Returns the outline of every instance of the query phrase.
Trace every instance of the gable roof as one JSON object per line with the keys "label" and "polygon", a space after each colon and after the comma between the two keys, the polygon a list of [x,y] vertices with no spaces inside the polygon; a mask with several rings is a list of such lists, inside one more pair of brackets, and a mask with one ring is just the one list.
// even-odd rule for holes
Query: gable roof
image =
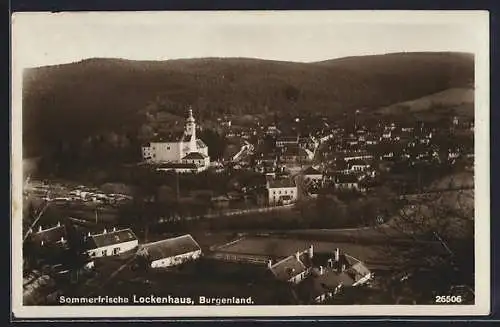
{"label": "gable roof", "polygon": [[90,248],[98,248],[107,246],[112,245],[119,244],[135,240],[137,240],[136,236],[130,228],[120,230],[108,232],[100,234],[90,235],[89,240],[89,244]]}
{"label": "gable roof", "polygon": [[205,159],[206,156],[203,154],[199,152],[190,152],[190,153],[183,157],[182,160],[190,160],[188,159],[195,160],[201,160]]}
{"label": "gable roof", "polygon": [[159,135],[155,136],[151,142],[152,143],[156,143],[165,142],[172,143],[177,142],[183,138],[184,132],[182,131],[178,131],[176,132],[172,132],[161,135]]}
{"label": "gable roof", "polygon": [[67,239],[67,233],[66,229],[64,225],[59,225],[31,234],[30,238],[33,243],[40,246],[42,241],[45,245],[58,243],[62,238]]}
{"label": "gable roof", "polygon": [[274,275],[277,279],[283,281],[287,281],[305,271],[306,269],[305,265],[298,259],[297,259],[295,255],[292,255],[276,263],[269,268]]}
{"label": "gable roof", "polygon": [[340,174],[335,177],[335,182],[340,184],[347,183],[357,183],[358,181],[358,179],[356,175],[352,174]]}
{"label": "gable roof", "polygon": [[197,147],[200,148],[206,148],[207,146],[201,139],[197,139],[196,142]]}
{"label": "gable roof", "polygon": [[190,234],[186,234],[181,236],[167,239],[142,245],[141,248],[141,252],[145,253],[149,260],[153,261],[161,259],[175,256],[191,252],[201,250],[201,248],[199,245]]}
{"label": "gable roof", "polygon": [[281,136],[277,138],[276,142],[295,142],[295,143],[299,141],[299,137],[298,135],[296,136]]}
{"label": "gable roof", "polygon": [[356,273],[356,281],[369,274],[370,274],[370,271],[363,263],[359,262],[350,267],[349,270],[351,270]]}
{"label": "gable roof", "polygon": [[163,164],[156,169],[197,169],[198,167],[193,163],[165,163],[167,164]]}
{"label": "gable roof", "polygon": [[188,134],[184,133],[180,139],[179,141],[184,142],[189,142],[191,139],[192,135],[190,134]]}
{"label": "gable roof", "polygon": [[304,149],[300,147],[297,145],[291,145],[293,146],[289,146],[285,147],[283,152],[282,155],[283,156],[287,157],[296,156],[301,157],[299,156],[305,157],[303,156],[308,157],[308,152]]}
{"label": "gable roof", "polygon": [[311,166],[309,167],[303,171],[303,174],[306,175],[321,175],[321,172],[317,169]]}
{"label": "gable roof", "polygon": [[353,278],[348,273],[344,272],[338,272],[331,268],[323,267],[323,272],[320,276],[319,269],[315,269],[315,273],[311,279],[310,283],[313,284],[308,287],[311,287],[311,292],[314,297],[319,296],[328,292],[333,292],[339,285],[346,286],[352,286],[355,282]]}
{"label": "gable roof", "polygon": [[348,163],[350,167],[354,165],[365,165],[369,166],[370,164],[367,160],[359,159],[352,159],[354,160],[350,160]]}
{"label": "gable roof", "polygon": [[348,271],[352,272],[355,277],[354,277],[356,282],[357,281],[362,278],[371,273],[371,272],[364,264],[364,263],[357,259],[351,256],[346,254],[342,254],[343,259],[348,263]]}
{"label": "gable roof", "polygon": [[274,188],[288,188],[297,187],[292,179],[285,178],[287,179],[269,179],[268,182],[268,187],[269,189]]}

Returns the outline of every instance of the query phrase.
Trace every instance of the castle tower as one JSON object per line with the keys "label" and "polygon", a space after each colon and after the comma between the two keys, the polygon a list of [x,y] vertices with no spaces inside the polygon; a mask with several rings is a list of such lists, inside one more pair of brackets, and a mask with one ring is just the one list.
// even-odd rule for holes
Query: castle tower
{"label": "castle tower", "polygon": [[197,151],[196,140],[196,126],[195,121],[191,107],[190,107],[188,111],[188,116],[186,120],[185,129],[185,133],[187,140],[186,140],[189,146],[189,150],[188,153],[191,152],[195,152]]}

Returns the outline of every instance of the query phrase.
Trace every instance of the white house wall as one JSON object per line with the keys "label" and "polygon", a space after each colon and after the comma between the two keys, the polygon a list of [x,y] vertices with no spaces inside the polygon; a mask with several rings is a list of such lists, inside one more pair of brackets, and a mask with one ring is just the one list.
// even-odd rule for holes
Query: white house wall
{"label": "white house wall", "polygon": [[183,263],[189,261],[198,259],[201,255],[201,250],[196,250],[198,251],[194,251],[187,253],[183,254],[172,257],[164,258],[156,260],[152,262],[151,263],[151,268],[158,268],[175,266]]}
{"label": "white house wall", "polygon": [[362,278],[353,284],[353,286],[361,285],[363,284],[372,278],[372,274],[370,273],[366,275]]}
{"label": "white house wall", "polygon": [[157,162],[161,162],[178,161],[180,158],[180,148],[178,142],[154,142],[150,144],[151,150],[151,157],[152,161]]}
{"label": "white house wall", "polygon": [[[87,254],[91,257],[100,257],[111,256],[126,252],[138,247],[138,240],[131,240],[133,241],[123,242],[125,243],[114,244],[107,246],[89,250],[88,249]],[[118,253],[114,254],[113,251],[115,248],[119,248]],[[103,251],[106,251],[106,255],[103,254]]]}
{"label": "white house wall", "polygon": [[[291,198],[290,202],[296,201],[297,199],[297,190],[296,186],[291,188],[273,188],[268,190],[268,200],[270,204],[274,204],[279,202],[281,196],[284,196],[289,195]],[[281,195],[280,193],[281,190]]]}

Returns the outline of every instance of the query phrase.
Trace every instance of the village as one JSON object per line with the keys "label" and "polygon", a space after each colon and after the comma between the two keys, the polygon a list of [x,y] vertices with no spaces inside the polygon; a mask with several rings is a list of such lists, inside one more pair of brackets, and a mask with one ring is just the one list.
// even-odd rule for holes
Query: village
{"label": "village", "polygon": [[[196,122],[193,110],[189,108],[182,133],[159,132],[141,148],[141,159],[133,169],[147,170],[143,183],[158,181],[158,187],[139,197],[125,187],[117,188],[112,182],[104,187],[77,185],[71,186],[27,179],[24,199],[37,198],[39,207],[31,213],[37,217],[25,226],[25,259],[24,294],[26,304],[57,304],[59,297],[82,297],[94,295],[166,295],[252,298],[255,304],[306,304],[335,303],[353,289],[359,289],[359,297],[367,297],[366,292],[380,292],[378,275],[384,276],[395,265],[384,254],[384,247],[364,246],[362,241],[375,238],[370,233],[373,226],[385,228],[397,211],[409,203],[406,197],[428,192],[433,181],[445,171],[472,172],[474,162],[473,134],[474,126],[471,120],[455,116],[444,122],[398,122],[387,119],[361,119],[357,110],[353,116],[333,120],[323,116],[283,117],[279,120],[250,118],[237,124],[228,117],[219,118],[215,123],[229,145],[219,158],[210,158],[210,147],[196,134],[204,128]],[[294,223],[297,229],[332,229],[332,237],[294,237],[286,232]],[[318,210],[317,215],[304,225],[311,212],[308,208],[322,202],[340,204],[331,211]],[[355,208],[374,199],[384,203],[361,213]],[[355,242],[342,228],[355,228],[360,243]],[[471,189],[470,185],[446,185],[445,190]],[[59,208],[58,215],[44,217],[50,208]],[[124,218],[139,211],[142,219]],[[340,219],[340,207],[344,208],[344,220]],[[148,206],[156,209],[145,215]]]}

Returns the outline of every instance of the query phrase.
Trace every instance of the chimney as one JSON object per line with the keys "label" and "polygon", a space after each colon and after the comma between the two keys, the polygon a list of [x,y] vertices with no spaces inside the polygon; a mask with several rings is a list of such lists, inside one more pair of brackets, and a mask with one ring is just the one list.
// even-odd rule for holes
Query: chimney
{"label": "chimney", "polygon": [[340,252],[339,248],[336,248],[334,254],[334,261],[337,262],[340,260]]}
{"label": "chimney", "polygon": [[319,274],[322,275],[323,275],[324,271],[324,270],[323,266],[320,266],[319,269]]}
{"label": "chimney", "polygon": [[42,226],[40,224],[38,232],[41,232],[42,230]]}
{"label": "chimney", "polygon": [[272,261],[270,258],[267,262],[267,267],[270,268],[272,267]]}
{"label": "chimney", "polygon": [[61,225],[59,221],[58,220],[57,227],[60,227]]}
{"label": "chimney", "polygon": [[328,259],[327,264],[328,262],[328,266],[329,268],[333,268],[333,260],[332,259]]}
{"label": "chimney", "polygon": [[113,232],[116,232],[116,227],[113,227]]}
{"label": "chimney", "polygon": [[312,259],[314,255],[314,249],[312,244],[311,244],[308,251],[309,258]]}
{"label": "chimney", "polygon": [[87,235],[89,238],[91,235],[91,233],[89,231]]}

